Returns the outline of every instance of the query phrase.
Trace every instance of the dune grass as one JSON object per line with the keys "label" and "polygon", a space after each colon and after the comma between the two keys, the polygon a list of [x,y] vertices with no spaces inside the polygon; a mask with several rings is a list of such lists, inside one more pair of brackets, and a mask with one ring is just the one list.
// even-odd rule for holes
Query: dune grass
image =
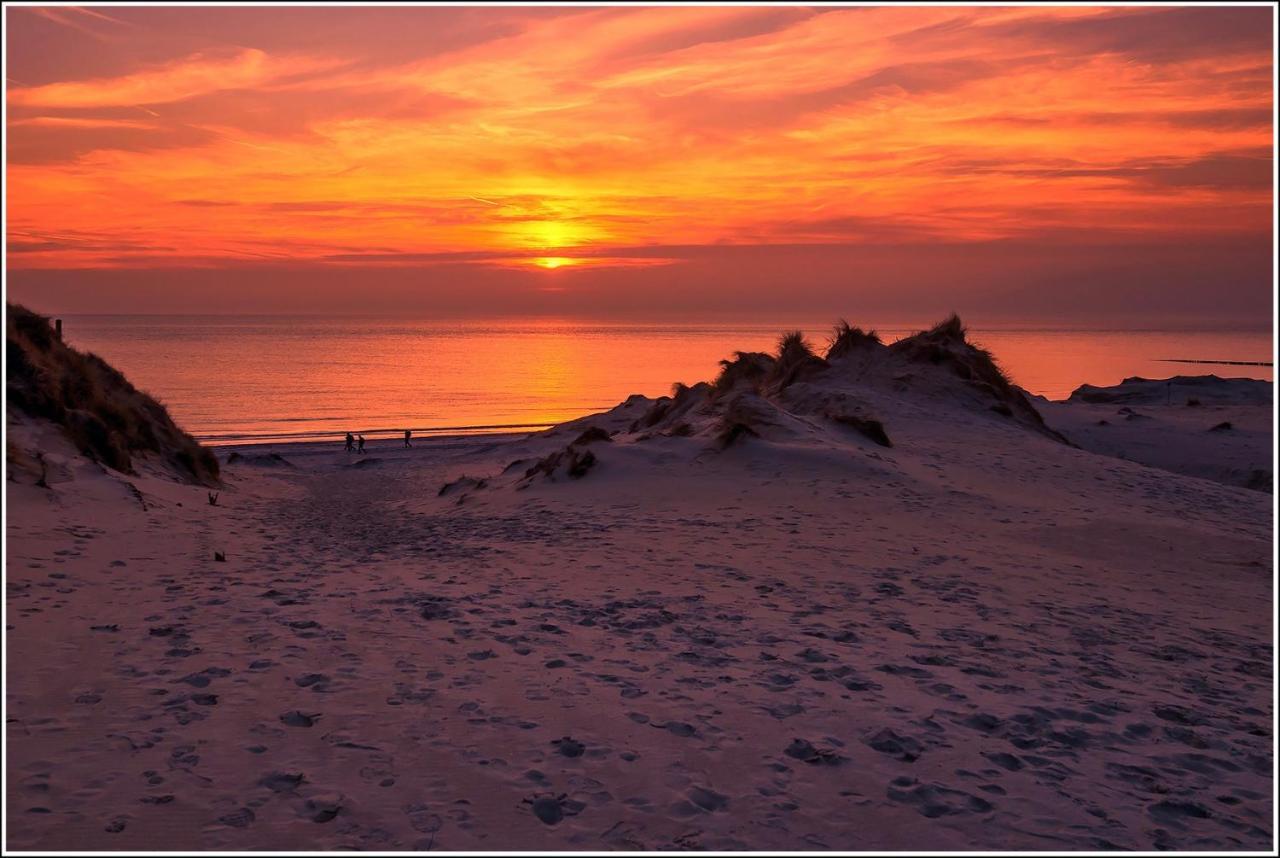
{"label": "dune grass", "polygon": [[829,337],[825,356],[828,361],[840,358],[868,346],[879,346],[884,344],[875,330],[865,331],[858,327],[851,326],[846,319],[841,319],[834,325],[832,333]]}
{"label": "dune grass", "polygon": [[712,384],[715,394],[723,394],[742,386],[755,390],[769,374],[775,363],[775,357],[761,352],[736,351],[731,359],[720,360],[721,371]]}
{"label": "dune grass", "polygon": [[1013,394],[1013,387],[1007,375],[999,365],[991,352],[968,341],[966,328],[956,313],[952,314],[929,330],[921,332],[892,344],[889,349],[912,360],[923,361],[935,364],[947,364],[959,376],[965,379],[986,383],[1003,395]]}
{"label": "dune grass", "polygon": [[18,305],[7,304],[7,395],[10,408],[54,422],[83,454],[107,466],[126,473],[135,473],[132,456],[154,452],[189,480],[213,486],[219,482],[219,463],[214,455],[177,426],[161,403],[135,388],[120,372],[96,355],[71,349],[57,338],[47,318]]}

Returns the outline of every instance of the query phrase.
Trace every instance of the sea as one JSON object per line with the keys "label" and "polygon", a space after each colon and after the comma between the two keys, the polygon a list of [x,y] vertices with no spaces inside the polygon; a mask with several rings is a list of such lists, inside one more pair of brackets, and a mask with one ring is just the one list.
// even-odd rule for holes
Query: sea
{"label": "sea", "polygon": [[[827,320],[796,320],[789,323],[633,323],[556,319],[487,319],[441,320],[367,317],[279,316],[84,315],[63,317],[64,339],[73,346],[96,353],[122,371],[137,386],[163,402],[181,426],[207,444],[334,439],[351,430],[375,439],[401,433],[478,433],[534,429],[607,409],[633,394],[663,395],[677,382],[689,384],[716,377],[720,361],[736,351],[772,350],[782,330],[802,330],[815,346],[824,346],[831,328]],[[1024,323],[970,328],[970,338],[990,350],[1017,385],[1051,399],[1065,399],[1079,384],[1112,385],[1131,375],[1150,378],[1205,374],[1273,380],[1271,366],[1184,363],[1171,361],[1272,362],[1273,342],[1270,330],[1091,330]],[[887,343],[928,326],[908,320],[875,327]]]}

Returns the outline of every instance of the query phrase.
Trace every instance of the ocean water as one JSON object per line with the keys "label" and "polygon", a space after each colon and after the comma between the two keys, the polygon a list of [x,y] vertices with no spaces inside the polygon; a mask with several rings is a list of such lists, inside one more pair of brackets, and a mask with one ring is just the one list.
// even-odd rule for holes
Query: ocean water
{"label": "ocean water", "polygon": [[[771,350],[782,329],[797,328],[822,345],[830,328],[826,320],[780,324],[630,324],[560,320],[488,320],[442,321],[342,317],[118,315],[64,317],[64,338],[75,347],[95,352],[121,370],[137,386],[160,399],[185,429],[210,443],[287,438],[330,438],[358,430],[371,438],[397,431],[493,431],[499,428],[544,426],[611,407],[631,394],[664,395],[675,381],[693,383],[715,377],[719,361],[737,350]],[[1269,331],[1114,331],[1062,330],[1028,325],[970,329],[971,339],[990,349],[1018,385],[1052,399],[1063,398],[1082,383],[1113,384],[1128,376],[1163,377],[1180,373],[1272,379],[1271,367],[1162,363],[1160,359],[1272,361],[1272,339]],[[878,325],[886,342],[906,336],[924,324]]]}

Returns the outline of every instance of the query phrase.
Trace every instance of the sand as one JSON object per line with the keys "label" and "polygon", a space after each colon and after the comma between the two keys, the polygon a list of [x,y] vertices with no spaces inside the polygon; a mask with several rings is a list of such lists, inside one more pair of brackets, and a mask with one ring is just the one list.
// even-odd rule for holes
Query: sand
{"label": "sand", "polygon": [[1177,377],[1167,380],[1126,379],[1122,384],[1106,388],[1083,387],[1062,403],[1036,399],[1035,404],[1048,423],[1085,449],[1204,479],[1264,491],[1273,491],[1273,449],[1272,383],[1250,379],[1224,379],[1209,377]]}
{"label": "sand", "polygon": [[[12,849],[541,849],[1166,849],[1267,850],[1273,843],[1272,495],[1067,445],[1006,417],[934,395],[925,404],[899,381],[858,394],[892,439],[892,448],[793,408],[783,422],[720,449],[709,440],[714,414],[684,437],[627,430],[654,402],[637,397],[615,412],[542,435],[375,442],[363,458],[316,444],[242,448],[213,506],[205,491],[152,474],[130,478],[87,463],[35,424],[10,424],[11,437],[48,451],[50,489],[20,479],[8,485],[8,847]],[[574,448],[595,460],[575,479],[561,466],[524,478],[538,458],[561,451],[589,424],[618,434]],[[1176,437],[1213,439],[1211,414],[1180,406],[1199,423]],[[1270,437],[1269,405],[1231,421]],[[1045,417],[1068,436],[1082,418],[1076,404]],[[1143,431],[1167,428],[1163,411]]]}

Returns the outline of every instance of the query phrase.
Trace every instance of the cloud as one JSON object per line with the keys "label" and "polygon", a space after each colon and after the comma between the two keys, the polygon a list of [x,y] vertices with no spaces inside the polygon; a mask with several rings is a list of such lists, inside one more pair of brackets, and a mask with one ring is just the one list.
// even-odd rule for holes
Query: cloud
{"label": "cloud", "polygon": [[1269,152],[1263,150],[1245,153],[1221,152],[1184,160],[1153,158],[1130,159],[1112,166],[1095,166],[1068,160],[1037,167],[1015,165],[993,160],[955,162],[945,169],[952,174],[968,174],[998,175],[1044,179],[1085,179],[1120,180],[1153,188],[1172,189],[1208,189],[1224,191],[1241,190],[1265,191],[1272,186],[1273,163]]}
{"label": "cloud", "polygon": [[60,26],[72,29],[98,41],[109,41],[109,33],[121,27],[129,27],[127,23],[99,11],[76,6],[48,7],[35,6],[26,8],[30,13]]}
{"label": "cloud", "polygon": [[36,116],[27,118],[10,120],[8,124],[12,127],[81,128],[122,128],[142,130],[149,130],[157,127],[156,123],[136,120],[71,116]]}
{"label": "cloud", "polygon": [[1272,44],[1271,9],[1259,7],[1200,7],[1104,10],[1099,14],[1073,18],[1039,17],[998,24],[983,29],[992,38],[1010,38],[1032,42],[1062,53],[1091,54],[1117,54],[1138,62],[1163,64],[1235,54],[1269,56]]}
{"label": "cloud", "polygon": [[80,253],[91,253],[95,254],[129,252],[150,253],[172,251],[177,248],[152,243],[146,240],[134,241],[121,239],[110,235],[72,232],[53,234],[16,232],[10,235],[7,245],[8,252],[19,254],[33,254],[73,250]]}
{"label": "cloud", "polygon": [[[111,11],[130,24],[125,47],[101,45],[69,27],[40,24],[45,51],[9,59],[14,77],[42,82],[9,90],[10,229],[49,234],[72,228],[101,235],[99,244],[24,240],[19,265],[166,265],[182,260],[288,259],[303,265],[485,265],[542,252],[602,259],[704,258],[672,247],[872,245],[903,242],[974,243],[1053,236],[1255,234],[1270,205],[1271,57],[1262,10],[1063,7],[893,8],[696,7],[372,10],[186,7]],[[16,35],[43,19],[14,17]],[[107,255],[112,242],[132,249]]]}
{"label": "cloud", "polygon": [[63,165],[100,150],[116,150],[144,153],[165,149],[197,147],[211,142],[215,135],[197,128],[131,120],[97,119],[86,117],[36,117],[30,120],[10,120],[7,159],[12,168],[18,165]]}
{"label": "cloud", "polygon": [[52,83],[39,86],[11,88],[7,94],[9,104],[18,107],[51,108],[84,108],[138,105],[156,105],[178,101],[213,92],[271,85],[288,78],[333,67],[335,63],[303,57],[273,57],[260,50],[245,49],[226,56],[196,54],[165,64],[117,77]]}
{"label": "cloud", "polygon": [[[1183,128],[1228,131],[1270,129],[1274,113],[1269,106],[1171,110],[1141,110],[1136,104],[1131,111],[1084,111],[1071,114],[1072,123],[1087,126],[1110,126],[1159,125]],[[1022,115],[1003,113],[981,117],[984,123],[1018,126],[1047,126],[1059,121],[1063,118],[1052,111],[1038,115]]]}

